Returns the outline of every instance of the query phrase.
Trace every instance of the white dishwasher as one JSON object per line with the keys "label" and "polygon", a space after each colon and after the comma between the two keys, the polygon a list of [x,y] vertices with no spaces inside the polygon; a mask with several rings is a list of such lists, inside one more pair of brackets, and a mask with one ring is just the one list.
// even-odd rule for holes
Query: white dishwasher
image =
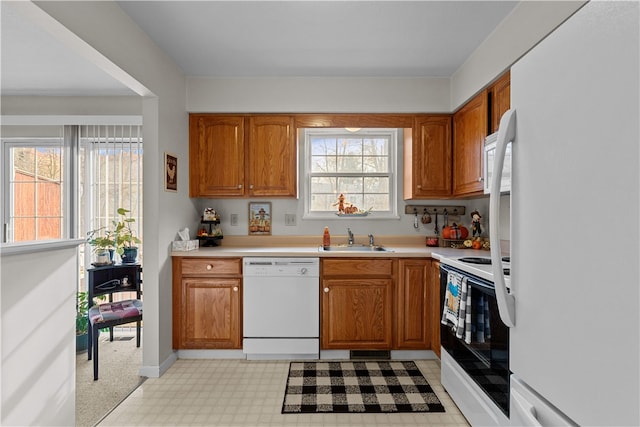
{"label": "white dishwasher", "polygon": [[248,359],[319,359],[319,258],[282,258],[244,257],[243,264],[243,351]]}

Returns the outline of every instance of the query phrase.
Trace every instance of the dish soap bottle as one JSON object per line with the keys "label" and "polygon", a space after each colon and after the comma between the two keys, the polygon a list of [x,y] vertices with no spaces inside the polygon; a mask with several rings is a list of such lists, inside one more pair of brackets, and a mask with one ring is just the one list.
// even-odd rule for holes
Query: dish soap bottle
{"label": "dish soap bottle", "polygon": [[323,236],[323,246],[326,247],[330,246],[330,237],[329,228],[325,226]]}

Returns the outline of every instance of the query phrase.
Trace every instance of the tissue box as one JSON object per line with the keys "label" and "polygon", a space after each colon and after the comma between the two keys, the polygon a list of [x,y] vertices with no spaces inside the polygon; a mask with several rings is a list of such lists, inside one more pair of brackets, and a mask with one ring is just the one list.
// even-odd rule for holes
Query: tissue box
{"label": "tissue box", "polygon": [[188,251],[198,249],[199,245],[199,240],[190,240],[186,241],[173,241],[172,244],[172,251]]}

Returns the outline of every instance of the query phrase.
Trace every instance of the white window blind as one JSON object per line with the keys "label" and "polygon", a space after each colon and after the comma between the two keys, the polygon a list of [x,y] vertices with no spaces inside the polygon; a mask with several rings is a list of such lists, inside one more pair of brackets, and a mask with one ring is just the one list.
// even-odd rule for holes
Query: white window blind
{"label": "white window blind", "polygon": [[[112,222],[118,218],[117,209],[122,208],[130,210],[130,216],[136,220],[131,227],[138,237],[143,240],[143,149],[142,126],[133,125],[84,125],[80,127],[81,172],[85,179],[81,196],[82,216],[84,233],[103,227],[112,228]],[[142,244],[139,250],[139,260],[142,260]],[[92,255],[87,253],[86,259]]]}

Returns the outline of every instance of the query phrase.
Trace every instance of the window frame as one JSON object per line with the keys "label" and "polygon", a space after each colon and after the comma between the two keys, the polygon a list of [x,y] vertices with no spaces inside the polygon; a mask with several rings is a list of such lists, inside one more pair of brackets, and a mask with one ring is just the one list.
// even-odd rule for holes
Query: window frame
{"label": "window frame", "polygon": [[[12,149],[22,147],[45,147],[49,146],[61,149],[61,160],[64,165],[61,169],[60,173],[61,193],[60,238],[55,240],[61,240],[77,238],[77,231],[75,226],[77,219],[73,206],[73,202],[71,195],[77,190],[76,169],[76,163],[73,158],[74,142],[65,125],[61,127],[61,135],[45,137],[40,136],[34,137],[8,137],[2,139],[2,168],[13,176],[14,166],[11,154]],[[5,172],[5,180],[3,177],[2,200],[4,207],[0,215],[2,222],[2,243],[23,244],[49,241],[53,239],[38,239],[23,241],[15,241],[13,221],[14,203],[14,194],[13,181],[7,177]],[[38,218],[37,214],[34,218]]]}
{"label": "window frame", "polygon": [[[353,131],[336,127],[333,128],[302,128],[299,135],[303,141],[301,153],[302,176],[304,176],[304,204],[303,219],[342,219],[346,217],[340,217],[331,211],[310,211],[312,194],[311,189],[311,181],[313,177],[320,176],[389,176],[389,211],[378,211],[372,210],[367,217],[348,217],[362,219],[399,219],[398,212],[397,188],[399,168],[398,159],[398,143],[402,129],[394,128],[364,128]],[[389,136],[388,172],[376,173],[350,173],[312,174],[312,152],[310,144],[311,137],[320,135],[336,135],[353,136],[382,135]],[[337,202],[338,194],[335,195]],[[360,207],[361,210],[367,207]]]}

